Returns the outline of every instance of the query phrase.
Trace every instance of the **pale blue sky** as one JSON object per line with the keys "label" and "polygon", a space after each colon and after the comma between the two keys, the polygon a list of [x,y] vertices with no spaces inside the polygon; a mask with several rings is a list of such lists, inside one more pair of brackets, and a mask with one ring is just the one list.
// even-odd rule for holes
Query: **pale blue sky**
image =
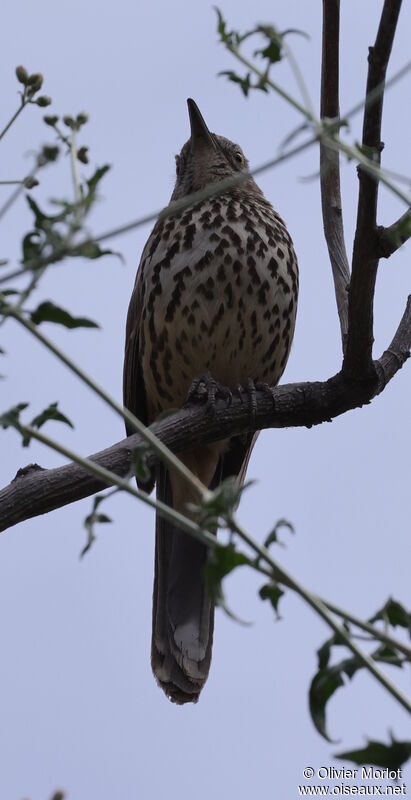
{"label": "pale blue sky", "polygon": [[[283,620],[275,624],[268,606],[257,599],[258,578],[240,570],[226,585],[231,607],[255,624],[244,629],[217,612],[212,673],[197,706],[180,708],[168,703],[152,677],[149,664],[154,520],[152,513],[128,498],[116,497],[106,509],[114,523],[101,529],[93,551],[81,563],[78,556],[86,538],[82,523],[91,506],[90,499],[14,528],[0,537],[0,800],[45,800],[57,786],[66,789],[69,800],[183,797],[193,793],[197,799],[261,796],[293,800],[305,766],[338,765],[331,753],[362,744],[366,735],[386,741],[390,727],[398,738],[409,738],[409,720],[370,678],[361,674],[329,704],[329,729],[341,743],[329,746],[314,730],[307,711],[307,690],[316,666],[314,651],[329,634],[324,625],[290,592],[282,601]],[[281,99],[258,92],[245,101],[238,88],[215,74],[237,66],[217,42],[214,13],[209,2],[115,2],[6,2],[2,5],[2,45],[0,49],[4,122],[16,107],[15,65],[42,72],[56,113],[90,112],[90,122],[83,134],[94,165],[109,162],[114,166],[102,186],[102,201],[94,212],[93,229],[98,232],[164,206],[173,188],[174,156],[188,137],[187,96],[195,97],[211,130],[240,142],[252,165],[269,158],[300,119]],[[409,399],[411,372],[408,364],[373,404],[315,429],[270,431],[260,437],[247,475],[258,482],[245,495],[238,516],[261,539],[279,517],[291,518],[298,533],[277,556],[310,589],[367,618],[392,594],[409,607]],[[259,179],[260,185],[287,222],[300,261],[301,289],[295,342],[284,380],[317,380],[335,373],[340,363],[339,331],[329,265],[322,232],[318,181],[301,181],[318,170],[318,155],[314,150]],[[115,396],[120,399],[125,315],[139,258],[150,227],[112,242],[124,254],[125,266],[114,259],[72,263],[50,270],[38,293],[38,301],[51,298],[73,312],[100,320],[102,332],[43,329]],[[0,408],[30,399],[34,414],[55,399],[76,424],[75,432],[56,425],[48,430],[85,455],[105,447],[124,435],[120,421],[12,322],[2,330],[2,344],[8,351]],[[255,0],[245,5],[226,0],[221,8],[233,26],[246,27],[260,21],[308,31],[311,41],[296,36],[292,43],[314,103],[318,103],[321,2]],[[342,110],[364,96],[367,48],[375,34],[381,1],[342,2]],[[409,246],[387,262],[381,262],[376,291],[376,356],[388,345],[403,311],[410,286]],[[385,165],[409,173],[410,80],[392,88],[387,96],[383,130]],[[24,155],[50,136],[37,109],[27,109],[3,143],[2,179],[24,175],[28,162]],[[50,467],[62,460],[37,444],[23,452],[14,432],[2,433],[1,486],[28,460]],[[2,255],[16,260],[29,217],[22,200],[3,226]],[[343,189],[347,250],[351,253],[356,199],[354,166],[343,164]],[[43,198],[71,191],[68,162],[45,175],[35,197]],[[410,5],[405,3],[391,64],[392,71],[409,60]],[[403,208],[383,190],[379,222],[390,224]],[[277,77],[292,92],[298,91],[287,65],[279,65]],[[407,692],[410,676],[391,674]],[[360,118],[352,120],[352,138],[360,138]]]}

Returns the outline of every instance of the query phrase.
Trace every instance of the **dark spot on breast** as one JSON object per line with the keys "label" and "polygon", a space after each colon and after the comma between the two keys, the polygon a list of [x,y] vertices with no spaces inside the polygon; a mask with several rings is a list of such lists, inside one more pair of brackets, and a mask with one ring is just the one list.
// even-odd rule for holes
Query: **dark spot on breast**
{"label": "dark spot on breast", "polygon": [[150,246],[148,254],[150,258],[151,257],[152,257],[161,239],[161,233],[158,233],[153,239]]}
{"label": "dark spot on breast", "polygon": [[278,346],[280,339],[280,337],[278,333],[277,333],[266,352],[264,354],[262,358],[262,363],[266,363],[271,357]]}
{"label": "dark spot on breast", "polygon": [[269,283],[266,281],[264,281],[257,294],[258,302],[262,305],[266,305],[267,303],[267,299],[266,295],[267,291],[269,288]]}
{"label": "dark spot on breast", "polygon": [[222,265],[221,263],[220,265],[217,272],[217,280],[221,282],[226,280],[226,274],[223,263]]}
{"label": "dark spot on breast", "polygon": [[278,263],[274,257],[271,257],[267,265],[267,269],[268,269],[273,279],[274,278],[275,278],[277,274],[278,270]]}
{"label": "dark spot on breast", "polygon": [[228,308],[232,308],[233,306],[233,292],[231,283],[227,283],[224,289],[224,294],[226,295],[227,299],[227,304]]}

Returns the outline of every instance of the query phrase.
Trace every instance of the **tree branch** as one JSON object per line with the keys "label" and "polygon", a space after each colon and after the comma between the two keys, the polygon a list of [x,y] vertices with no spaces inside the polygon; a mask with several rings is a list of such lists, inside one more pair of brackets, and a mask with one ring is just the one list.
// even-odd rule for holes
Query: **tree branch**
{"label": "tree branch", "polygon": [[[172,452],[178,452],[195,443],[211,442],[256,429],[291,427],[316,425],[370,402],[387,384],[408,358],[411,345],[411,295],[391,345],[374,364],[373,377],[353,381],[343,371],[324,382],[310,382],[285,385],[275,388],[272,395],[262,391],[257,391],[257,410],[253,426],[247,396],[236,396],[228,408],[224,401],[218,401],[215,414],[211,417],[203,405],[192,405],[152,425],[151,430]],[[90,474],[83,468],[73,463],[54,469],[46,470],[34,465],[19,471],[13,481],[0,492],[0,532],[22,521],[50,511],[93,494],[105,488],[107,484]],[[143,439],[135,434],[90,457],[96,463],[123,477],[130,473],[133,451],[144,444]],[[149,465],[154,463],[155,455],[148,455]]]}
{"label": "tree branch", "polygon": [[400,248],[411,236],[411,209],[408,209],[398,220],[388,227],[379,226],[378,231],[378,253],[381,258],[388,258]]}
{"label": "tree branch", "polygon": [[[354,245],[351,280],[349,294],[349,331],[343,369],[346,374],[352,377],[363,375],[372,375],[373,369],[372,355],[373,335],[373,303],[378,262],[377,204],[378,194],[378,181],[359,166],[358,170],[359,178],[359,193],[356,231]],[[401,0],[385,0],[374,47],[369,48],[369,63],[366,93],[366,99],[378,87],[384,87],[386,73],[401,5]],[[372,103],[366,103],[364,111],[362,146],[373,153],[376,165],[380,165],[380,154],[383,146],[381,142],[381,127],[384,93],[383,88]]]}
{"label": "tree branch", "polygon": [[[340,184],[339,152],[331,150],[321,137],[320,142],[320,167],[322,212],[324,229],[333,275],[337,306],[340,322],[343,349],[344,351],[348,332],[348,288],[350,280],[350,273],[346,251],[344,237]],[[321,118],[337,120],[339,116],[339,24],[340,0],[323,0],[323,28],[321,84]]]}

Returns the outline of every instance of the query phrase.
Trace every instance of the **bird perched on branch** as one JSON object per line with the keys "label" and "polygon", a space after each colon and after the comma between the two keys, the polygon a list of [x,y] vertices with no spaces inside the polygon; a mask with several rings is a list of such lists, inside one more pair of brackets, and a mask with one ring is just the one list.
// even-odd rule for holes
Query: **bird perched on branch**
{"label": "bird perched on branch", "polygon": [[[259,383],[275,386],[285,368],[293,338],[298,292],[298,265],[292,242],[284,222],[249,176],[244,182],[191,205],[177,215],[159,219],[149,237],[142,255],[128,311],[124,371],[124,405],[149,426],[162,411],[183,406],[193,380],[206,374],[204,381],[212,380],[230,389]],[[210,669],[215,609],[204,584],[205,546],[157,515],[153,606],[152,665],[157,681],[171,700],[179,704],[197,701]],[[214,183],[247,170],[248,163],[240,147],[224,137],[210,132],[194,100],[188,99],[191,135],[176,159],[176,181],[171,202]],[[214,443],[190,447],[177,455],[211,489],[227,476],[235,476],[242,484],[257,433]],[[159,463],[146,490],[157,485],[157,498],[184,513],[197,499],[180,477]]]}

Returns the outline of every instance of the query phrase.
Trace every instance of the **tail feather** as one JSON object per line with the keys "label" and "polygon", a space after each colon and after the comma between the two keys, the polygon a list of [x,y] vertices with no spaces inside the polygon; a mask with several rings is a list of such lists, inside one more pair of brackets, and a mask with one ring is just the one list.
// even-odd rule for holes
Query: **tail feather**
{"label": "tail feather", "polygon": [[[153,671],[157,681],[171,701],[177,703],[196,702],[208,676],[211,660],[214,624],[214,606],[208,594],[204,580],[204,568],[207,557],[207,547],[178,529],[172,523],[156,516],[155,572],[153,594],[153,625],[151,658]],[[202,480],[213,489],[228,476],[236,475],[240,486],[244,481],[249,459],[258,433],[232,439],[229,448],[225,448],[217,460],[212,478],[201,475]],[[168,505],[173,507],[173,493],[169,474],[165,465],[159,464],[156,471],[157,498]]]}
{"label": "tail feather", "polygon": [[[206,547],[179,530],[169,522],[157,516],[156,523],[155,575],[154,579],[153,602],[152,668],[158,682],[170,699],[177,703],[196,702],[207,678],[210,666],[214,623],[214,608],[204,584],[204,567],[207,555]],[[168,471],[163,465],[159,465],[156,478],[157,488],[157,498],[172,506],[172,491]]]}

